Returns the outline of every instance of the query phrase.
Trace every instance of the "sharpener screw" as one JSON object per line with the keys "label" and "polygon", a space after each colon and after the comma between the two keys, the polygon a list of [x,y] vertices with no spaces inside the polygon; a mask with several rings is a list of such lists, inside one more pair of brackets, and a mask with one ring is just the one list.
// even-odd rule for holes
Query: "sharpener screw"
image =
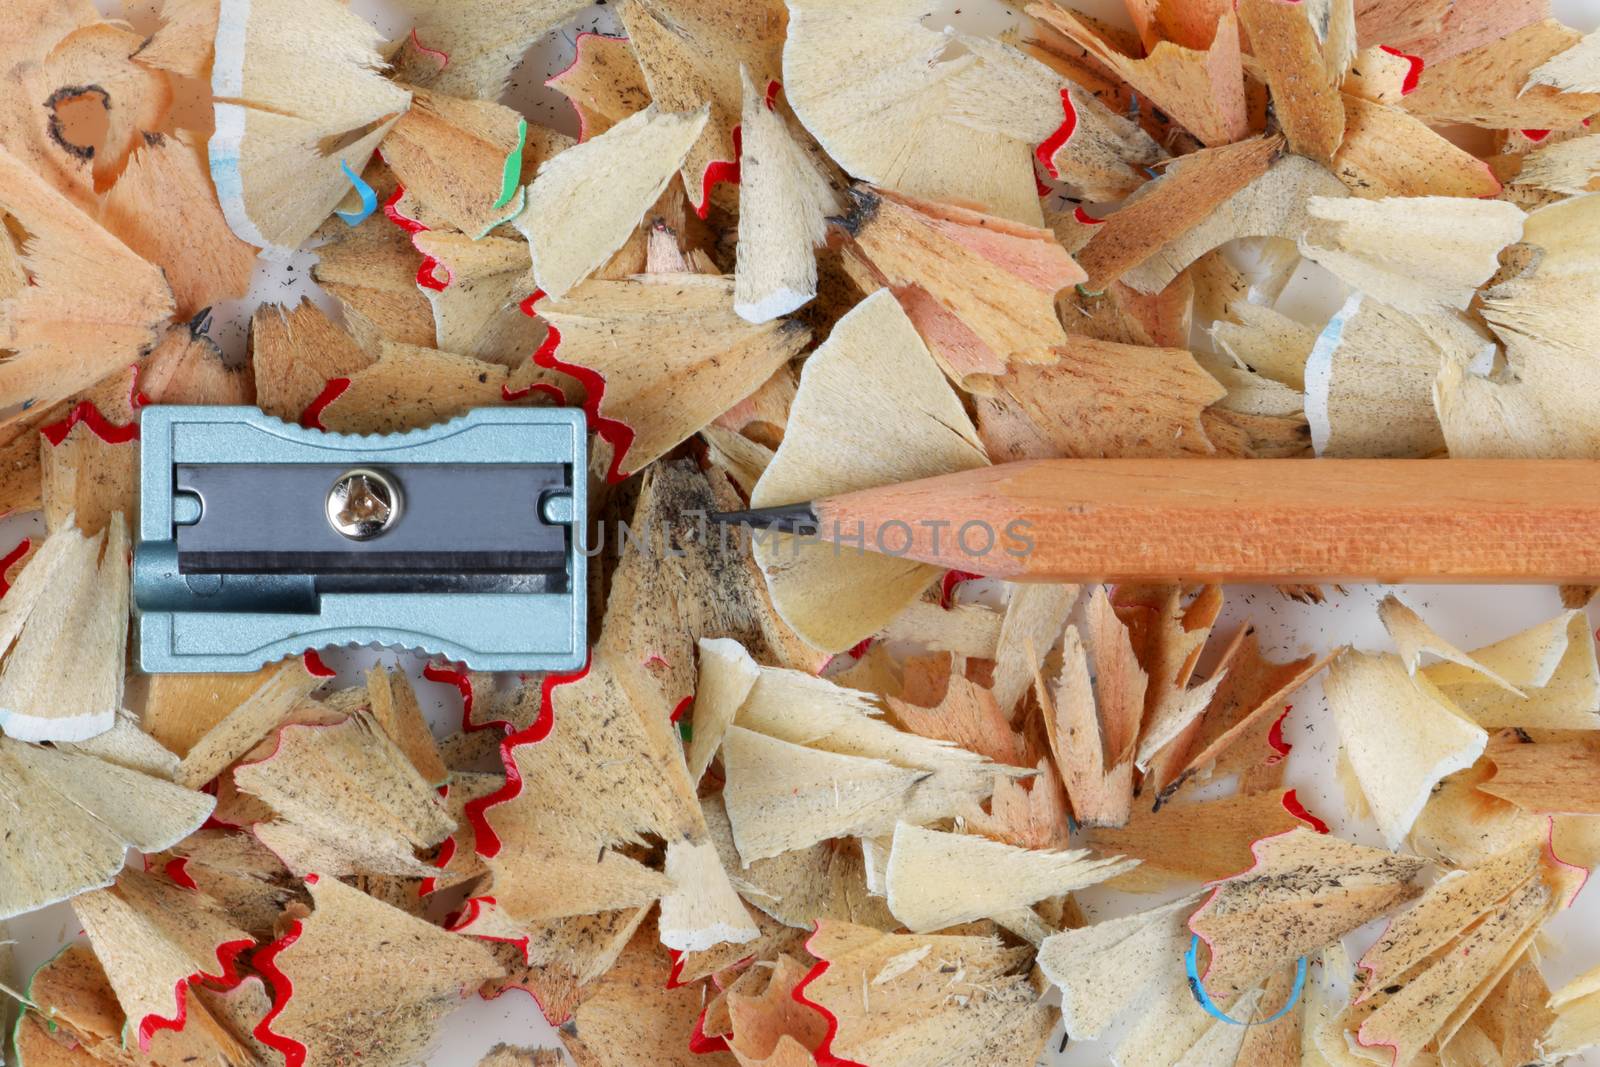
{"label": "sharpener screw", "polygon": [[331,526],[340,534],[352,540],[363,541],[378,536],[397,522],[401,512],[401,495],[397,484],[384,472],[367,468],[355,468],[341,475],[329,489],[326,502],[326,515]]}

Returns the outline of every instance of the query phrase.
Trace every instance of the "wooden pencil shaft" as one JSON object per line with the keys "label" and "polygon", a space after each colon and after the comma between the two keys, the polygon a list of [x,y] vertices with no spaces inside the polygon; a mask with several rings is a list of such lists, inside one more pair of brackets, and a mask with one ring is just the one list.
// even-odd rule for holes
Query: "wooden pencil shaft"
{"label": "wooden pencil shaft", "polygon": [[822,538],[933,564],[1013,580],[1072,581],[1352,582],[1589,583],[1600,581],[1600,462],[1568,460],[1071,460],[1024,461],[846,494],[815,502]]}

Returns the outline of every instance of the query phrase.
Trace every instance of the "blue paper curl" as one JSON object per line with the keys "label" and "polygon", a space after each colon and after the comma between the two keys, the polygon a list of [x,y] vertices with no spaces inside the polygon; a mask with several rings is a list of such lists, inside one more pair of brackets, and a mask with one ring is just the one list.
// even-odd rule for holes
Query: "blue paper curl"
{"label": "blue paper curl", "polygon": [[353,227],[358,225],[371,215],[377,208],[377,197],[375,192],[342,158],[340,164],[342,171],[350,181],[360,197],[361,207],[359,211],[335,211],[336,215],[349,226]]}
{"label": "blue paper curl", "polygon": [[1295,982],[1286,1003],[1270,1017],[1253,1023],[1240,1021],[1230,1017],[1217,1006],[1206,990],[1198,973],[1197,955],[1201,938],[1197,934],[1192,936],[1190,945],[1184,957],[1185,969],[1191,991],[1199,1005],[1209,1014],[1220,1021],[1238,1026],[1265,1025],[1277,1021],[1290,1011],[1298,1001],[1302,993],[1307,973],[1307,957],[1301,956],[1298,961]]}

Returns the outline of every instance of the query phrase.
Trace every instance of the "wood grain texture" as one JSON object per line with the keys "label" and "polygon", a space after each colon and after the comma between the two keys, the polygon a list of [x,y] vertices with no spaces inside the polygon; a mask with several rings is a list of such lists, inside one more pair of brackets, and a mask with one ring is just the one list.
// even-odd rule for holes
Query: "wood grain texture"
{"label": "wood grain texture", "polygon": [[1069,460],[1024,461],[846,494],[816,502],[822,536],[852,550],[862,529],[868,549],[1006,579],[1052,581],[1195,581],[1265,583],[1384,581],[1590,583],[1600,578],[1600,462],[1553,460]]}

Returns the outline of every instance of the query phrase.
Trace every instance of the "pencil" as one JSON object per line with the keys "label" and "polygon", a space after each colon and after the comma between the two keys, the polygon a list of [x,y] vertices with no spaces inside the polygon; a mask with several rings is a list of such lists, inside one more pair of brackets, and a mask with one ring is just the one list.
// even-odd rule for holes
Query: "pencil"
{"label": "pencil", "polygon": [[1573,460],[1122,460],[1060,459],[1003,464],[772,508],[718,514],[717,521],[821,538],[845,549],[872,551],[993,577],[1024,581],[1195,581],[1253,583],[1339,582],[1593,583],[1600,577],[1600,462]]}

